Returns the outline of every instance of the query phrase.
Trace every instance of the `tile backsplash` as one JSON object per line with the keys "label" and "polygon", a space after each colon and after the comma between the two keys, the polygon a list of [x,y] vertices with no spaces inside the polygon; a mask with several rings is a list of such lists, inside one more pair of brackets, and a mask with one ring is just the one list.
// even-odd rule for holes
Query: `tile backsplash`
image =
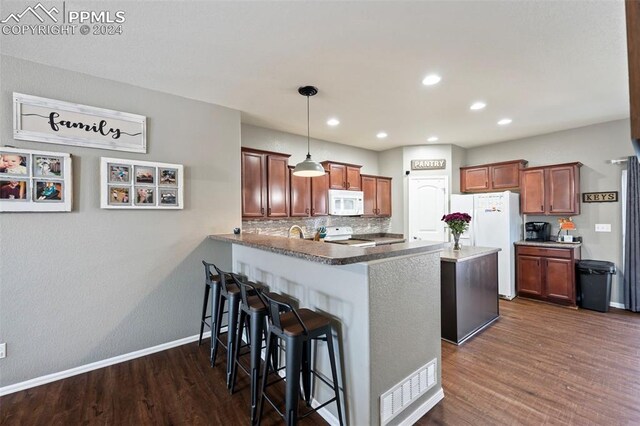
{"label": "tile backsplash", "polygon": [[306,237],[312,237],[318,227],[343,226],[349,226],[353,228],[353,234],[389,233],[390,223],[390,218],[386,217],[382,218],[345,217],[335,216],[321,216],[323,217],[293,218],[273,220],[244,220],[242,223],[242,232],[255,233],[278,236],[287,236],[289,228],[294,225],[300,226],[303,230]]}

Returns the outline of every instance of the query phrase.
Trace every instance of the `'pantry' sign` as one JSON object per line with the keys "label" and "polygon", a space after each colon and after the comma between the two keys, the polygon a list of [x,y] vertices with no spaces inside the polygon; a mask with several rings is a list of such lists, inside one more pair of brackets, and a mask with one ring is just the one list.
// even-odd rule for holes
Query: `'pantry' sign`
{"label": "'pantry' sign", "polygon": [[435,159],[433,160],[411,160],[411,170],[429,170],[446,169],[446,159]]}

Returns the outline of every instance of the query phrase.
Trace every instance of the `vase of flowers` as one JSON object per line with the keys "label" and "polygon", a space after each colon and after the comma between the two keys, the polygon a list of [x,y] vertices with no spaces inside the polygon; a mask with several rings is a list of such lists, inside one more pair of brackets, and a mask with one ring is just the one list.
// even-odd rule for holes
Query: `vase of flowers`
{"label": "vase of flowers", "polygon": [[459,212],[455,212],[443,216],[441,220],[445,222],[449,228],[453,236],[454,240],[454,250],[460,250],[461,248],[459,242],[460,236],[464,231],[468,229],[471,218],[470,214]]}

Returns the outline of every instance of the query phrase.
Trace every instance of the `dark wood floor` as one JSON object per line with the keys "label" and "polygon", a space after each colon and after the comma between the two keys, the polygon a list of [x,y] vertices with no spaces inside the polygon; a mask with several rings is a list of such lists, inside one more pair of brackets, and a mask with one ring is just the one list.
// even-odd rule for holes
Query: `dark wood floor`
{"label": "dark wood floor", "polygon": [[[443,342],[443,383],[446,398],[417,423],[423,425],[573,424],[640,425],[640,315],[618,310],[605,314],[583,310],[579,311],[516,298],[513,302],[500,301],[501,318],[483,333],[459,347]],[[6,396],[0,399],[0,425],[74,425],[78,424],[121,425],[200,425],[248,425],[248,378],[239,376],[239,391],[231,397],[224,387],[224,364],[212,369],[208,367],[208,345],[198,346],[194,343]],[[279,424],[279,418],[267,405],[265,425]],[[301,424],[323,424],[317,415],[304,420]]]}

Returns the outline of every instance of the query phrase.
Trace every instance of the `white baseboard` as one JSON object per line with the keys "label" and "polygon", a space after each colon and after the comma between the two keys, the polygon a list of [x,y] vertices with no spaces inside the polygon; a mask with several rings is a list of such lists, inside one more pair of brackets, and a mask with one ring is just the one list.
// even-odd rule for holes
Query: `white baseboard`
{"label": "white baseboard", "polygon": [[[125,354],[99,361],[39,377],[0,388],[0,396],[2,396],[59,380],[102,368],[134,359],[165,350],[193,342],[199,340],[199,334],[195,335]],[[211,334],[210,331],[203,333],[203,338],[209,338]]]}
{"label": "white baseboard", "polygon": [[610,306],[616,308],[625,309],[625,307],[624,303],[610,302]]}
{"label": "white baseboard", "polygon": [[418,420],[428,412],[440,401],[444,398],[444,392],[441,387],[435,394],[422,404],[414,411],[404,420],[400,424],[400,426],[410,426],[417,422]]}

